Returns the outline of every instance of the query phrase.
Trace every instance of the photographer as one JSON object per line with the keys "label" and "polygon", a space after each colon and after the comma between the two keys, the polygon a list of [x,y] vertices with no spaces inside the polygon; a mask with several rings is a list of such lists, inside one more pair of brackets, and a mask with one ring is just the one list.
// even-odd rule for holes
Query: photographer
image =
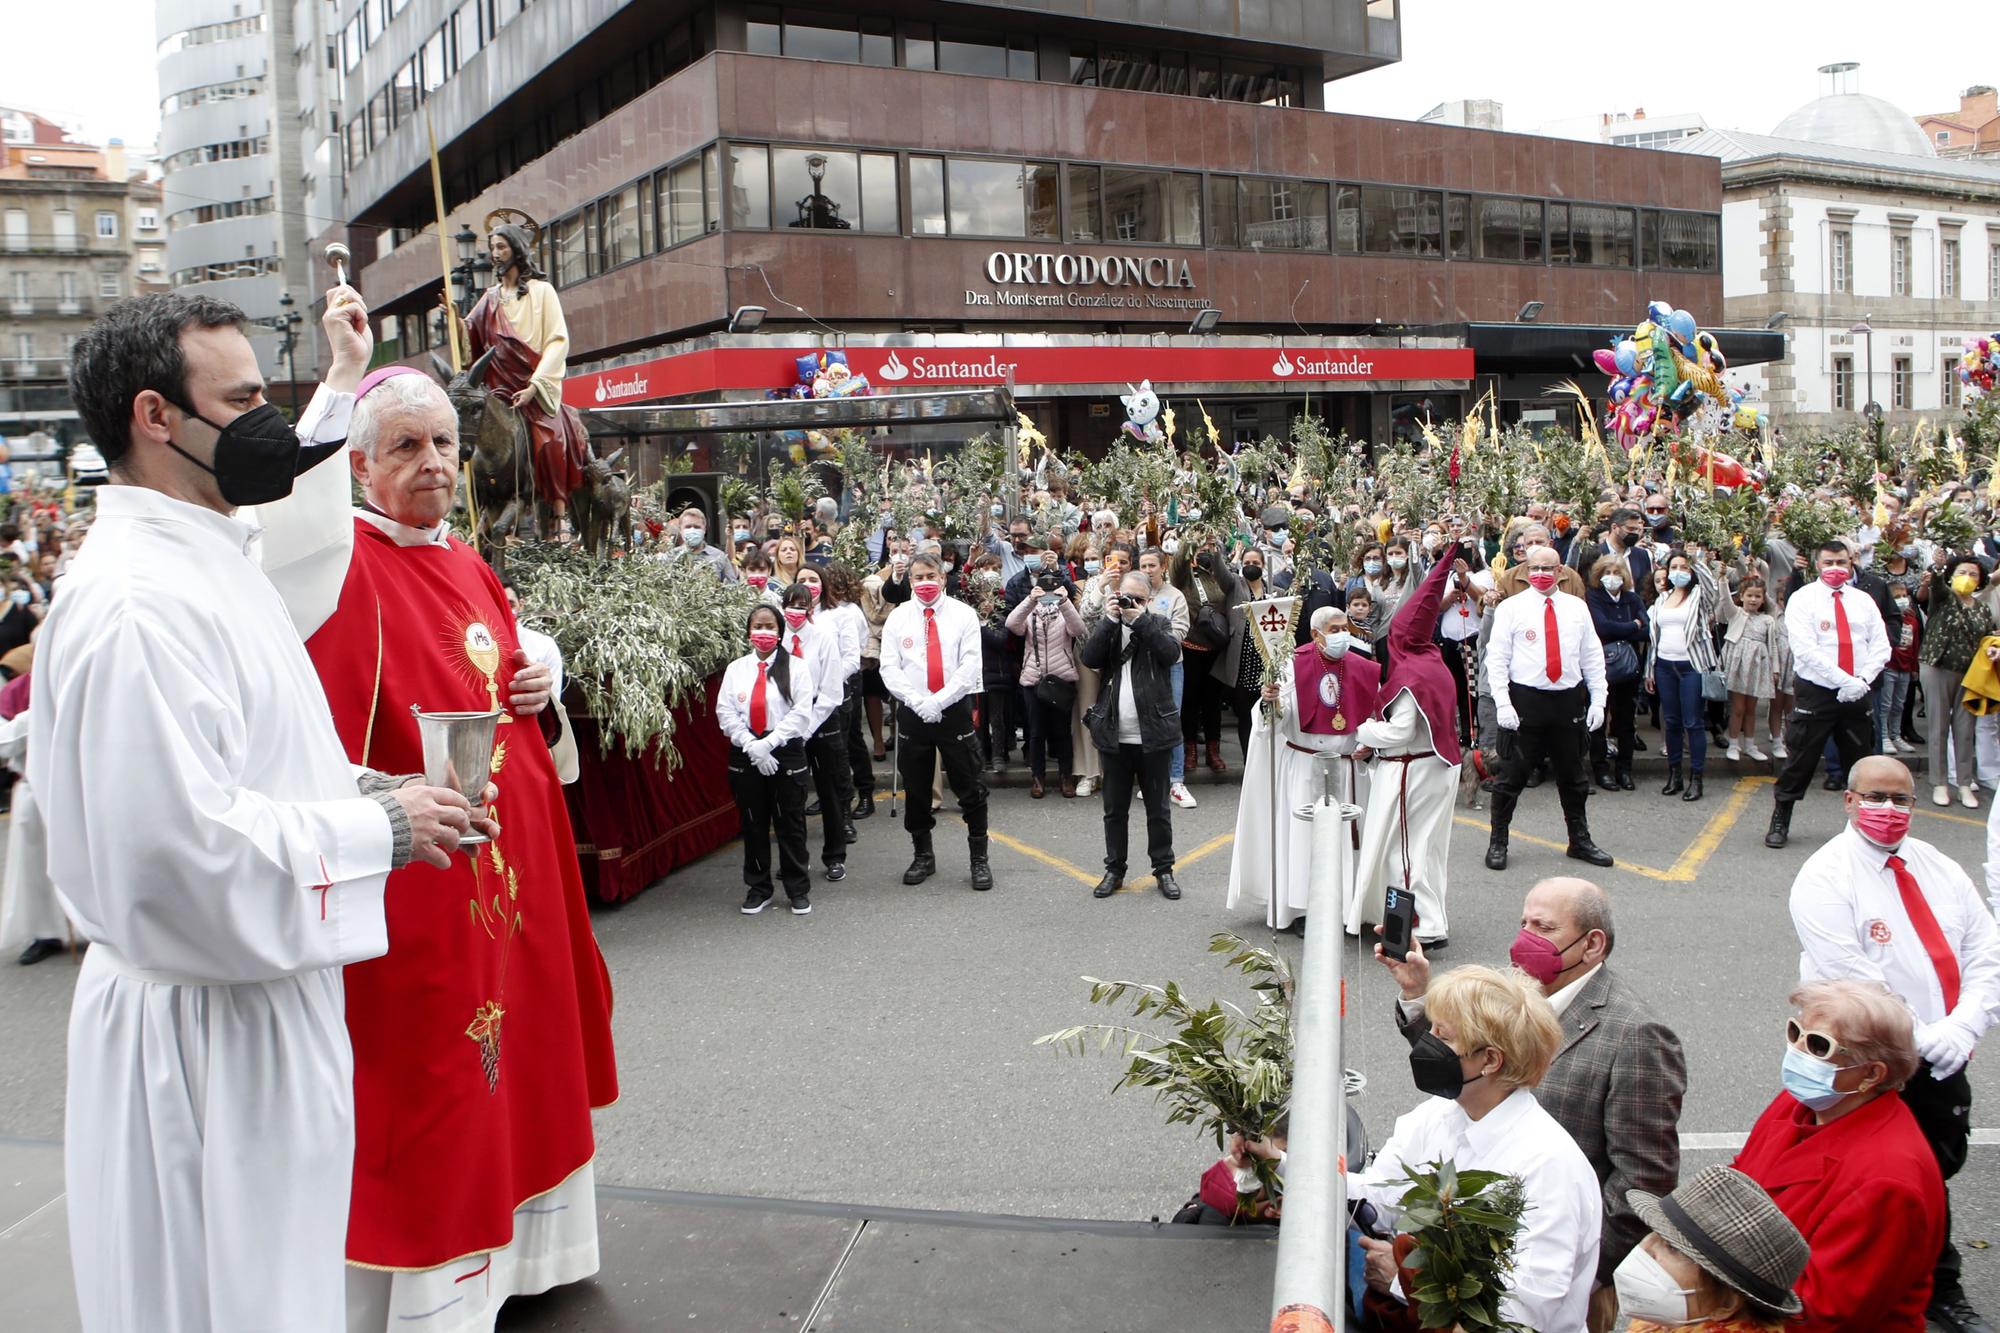
{"label": "photographer", "polygon": [[1172,828],[1168,792],[1171,756],[1181,745],[1180,721],[1171,686],[1170,668],[1181,659],[1181,646],[1168,620],[1148,607],[1157,595],[1150,579],[1144,573],[1127,575],[1112,606],[1082,648],[1082,664],[1102,673],[1102,694],[1085,722],[1102,760],[1107,872],[1092,891],[1096,898],[1108,897],[1122,886],[1127,866],[1128,814],[1135,781],[1147,806],[1148,857],[1162,895],[1171,900],[1182,896],[1173,874]]}
{"label": "photographer", "polygon": [[1047,753],[1052,748],[1057,755],[1062,793],[1066,798],[1076,796],[1076,779],[1072,769],[1071,718],[1077,698],[1079,672],[1075,649],[1087,631],[1076,605],[1075,587],[1057,570],[1043,568],[1034,579],[1038,596],[1021,601],[1007,616],[1006,630],[1026,640],[1019,679],[1027,728],[1032,798],[1043,798]]}

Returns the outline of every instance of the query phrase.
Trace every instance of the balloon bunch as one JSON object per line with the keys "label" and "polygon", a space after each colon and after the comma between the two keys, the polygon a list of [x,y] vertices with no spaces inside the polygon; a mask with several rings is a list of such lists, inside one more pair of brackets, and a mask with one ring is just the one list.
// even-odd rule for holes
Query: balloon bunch
{"label": "balloon bunch", "polygon": [[1965,338],[1957,376],[1975,394],[1991,394],[2000,384],[2000,330],[1990,335]]}
{"label": "balloon bunch", "polygon": [[1726,421],[1742,430],[1740,399],[1722,384],[1727,365],[1713,334],[1699,329],[1693,314],[1658,300],[1649,303],[1646,319],[1611,348],[1595,351],[1594,362],[1611,380],[1605,427],[1626,450],[1642,440],[1678,431],[1683,423],[1712,408],[1715,421]]}
{"label": "balloon bunch", "polygon": [[[867,376],[850,370],[845,352],[823,350],[795,358],[796,379],[793,384],[766,394],[771,399],[820,399],[870,395],[873,390]],[[816,457],[834,453],[836,446],[822,431],[786,431],[780,435],[790,446],[794,462],[803,462],[808,450]]]}

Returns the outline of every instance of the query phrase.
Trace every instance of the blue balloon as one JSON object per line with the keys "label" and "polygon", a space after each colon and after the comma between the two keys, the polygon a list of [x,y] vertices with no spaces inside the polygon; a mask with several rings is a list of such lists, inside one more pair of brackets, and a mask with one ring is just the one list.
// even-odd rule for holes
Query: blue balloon
{"label": "blue balloon", "polygon": [[1629,376],[1637,371],[1637,351],[1635,343],[1629,339],[1619,340],[1614,349],[1615,363],[1622,374]]}
{"label": "blue balloon", "polygon": [[1673,335],[1682,342],[1687,342],[1693,338],[1697,330],[1697,322],[1691,313],[1683,309],[1674,309],[1667,318],[1667,326]]}
{"label": "blue balloon", "polygon": [[1655,300],[1648,303],[1647,310],[1647,319],[1657,325],[1665,326],[1673,312],[1673,307],[1663,301]]}

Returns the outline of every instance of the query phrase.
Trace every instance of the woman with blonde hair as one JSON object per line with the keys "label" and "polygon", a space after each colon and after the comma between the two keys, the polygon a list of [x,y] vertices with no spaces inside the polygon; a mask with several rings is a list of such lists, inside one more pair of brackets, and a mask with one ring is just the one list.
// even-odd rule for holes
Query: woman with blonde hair
{"label": "woman with blonde hair", "polygon": [[797,579],[803,566],[802,545],[796,537],[788,534],[777,539],[772,554],[772,570],[768,587],[770,591],[781,597]]}
{"label": "woman with blonde hair", "polygon": [[[1464,965],[1435,978],[1424,1000],[1432,1028],[1413,1045],[1409,1060],[1417,1089],[1431,1096],[1399,1119],[1388,1141],[1367,1171],[1349,1175],[1349,1197],[1367,1199],[1384,1218],[1394,1221],[1408,1183],[1405,1172],[1447,1159],[1459,1170],[1491,1170],[1520,1177],[1527,1203],[1500,1315],[1546,1333],[1583,1333],[1597,1264],[1603,1202],[1596,1173],[1578,1146],[1533,1096],[1563,1040],[1561,1024],[1538,986],[1521,971]],[[1366,1239],[1368,1287],[1383,1294],[1398,1280],[1397,1246]]]}

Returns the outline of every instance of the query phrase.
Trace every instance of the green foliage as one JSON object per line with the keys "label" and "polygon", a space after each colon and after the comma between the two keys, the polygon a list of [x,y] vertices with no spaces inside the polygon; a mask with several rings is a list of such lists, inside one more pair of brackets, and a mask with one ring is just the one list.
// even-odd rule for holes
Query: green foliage
{"label": "green foliage", "polygon": [[1847,510],[1832,501],[1809,495],[1789,496],[1774,507],[1773,517],[1788,542],[1811,561],[1814,552],[1821,543],[1843,535],[1853,528],[1853,520]]}
{"label": "green foliage", "polygon": [[1965,552],[1970,550],[1978,534],[1973,518],[1964,506],[1954,499],[1926,510],[1921,523],[1921,535],[1935,545],[1940,552]]}
{"label": "green foliage", "polygon": [[1400,1199],[1400,1227],[1419,1242],[1404,1263],[1415,1275],[1411,1290],[1423,1328],[1462,1329],[1467,1333],[1532,1333],[1522,1325],[1502,1318],[1498,1309],[1514,1265],[1514,1252],[1527,1204],[1519,1177],[1488,1171],[1458,1171],[1452,1161],[1434,1161],[1421,1168],[1405,1168],[1411,1186]]}
{"label": "green foliage", "polygon": [[1123,436],[1108,449],[1103,459],[1085,470],[1085,488],[1089,493],[1103,496],[1110,508],[1117,512],[1121,527],[1136,528],[1148,512],[1163,511],[1175,485],[1176,459],[1170,445],[1141,443]]}
{"label": "green foliage", "polygon": [[779,458],[771,463],[771,479],[768,492],[771,508],[793,524],[803,518],[816,500],[826,493],[824,482],[816,465],[809,462],[795,463]]}
{"label": "green foliage", "polygon": [[1002,495],[1007,469],[1006,447],[983,433],[968,440],[933,465],[932,476],[937,495],[929,514],[934,531],[951,540],[967,541],[986,531],[990,520],[988,507],[994,498]]}
{"label": "green foliage", "polygon": [[1378,496],[1397,521],[1397,530],[1421,527],[1444,512],[1449,502],[1447,459],[1435,459],[1405,442],[1399,442],[1378,451],[1375,462]]}
{"label": "green foliage", "polygon": [[522,599],[521,620],[555,638],[563,653],[566,677],[580,693],[584,711],[599,723],[607,753],[615,743],[635,758],[656,740],[670,770],[680,762],[672,741],[672,710],[700,697],[704,679],[743,651],[743,625],[755,595],[745,585],[720,582],[709,568],[686,560],[660,560],[642,556],[595,559],[575,545],[521,543],[508,549],[507,566]]}
{"label": "green foliage", "polygon": [[1092,1004],[1118,1005],[1131,1001],[1131,1018],[1163,1021],[1165,1033],[1121,1023],[1080,1024],[1038,1038],[1035,1043],[1082,1055],[1093,1046],[1101,1053],[1116,1043],[1129,1064],[1112,1089],[1150,1088],[1168,1108],[1167,1123],[1192,1125],[1211,1134],[1219,1151],[1231,1134],[1266,1138],[1290,1102],[1293,1038],[1290,1013],[1295,981],[1289,965],[1276,953],[1250,945],[1234,934],[1212,935],[1208,952],[1228,956],[1225,965],[1252,979],[1257,1001],[1251,1012],[1219,998],[1197,1006],[1173,980],[1161,985],[1087,978]]}

